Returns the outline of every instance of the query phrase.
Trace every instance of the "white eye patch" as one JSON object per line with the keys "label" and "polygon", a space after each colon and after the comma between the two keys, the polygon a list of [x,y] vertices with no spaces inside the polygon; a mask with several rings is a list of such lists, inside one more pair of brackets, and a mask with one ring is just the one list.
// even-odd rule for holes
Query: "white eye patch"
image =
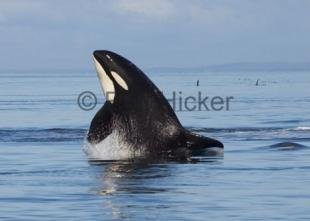
{"label": "white eye patch", "polygon": [[105,96],[106,100],[108,100],[112,103],[113,103],[115,95],[115,90],[114,85],[112,81],[106,73],[105,71],[98,61],[97,61],[94,56],[93,58],[95,65],[97,74],[102,88]]}
{"label": "white eye patch", "polygon": [[120,77],[119,74],[114,71],[111,71],[111,73],[116,82],[125,90],[128,90],[128,86],[124,80],[122,80],[124,79]]}

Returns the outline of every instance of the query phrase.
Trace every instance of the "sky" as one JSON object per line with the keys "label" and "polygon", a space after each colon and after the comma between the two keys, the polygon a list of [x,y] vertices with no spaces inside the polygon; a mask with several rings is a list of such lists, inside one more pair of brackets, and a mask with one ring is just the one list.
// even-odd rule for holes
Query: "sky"
{"label": "sky", "polygon": [[165,67],[192,67],[241,62],[310,62],[310,0],[304,0],[194,0],[93,0],[89,1],[81,0],[0,0],[0,70],[65,69],[89,69],[93,66],[91,56],[93,51],[99,49],[112,50],[128,58],[142,68]]}

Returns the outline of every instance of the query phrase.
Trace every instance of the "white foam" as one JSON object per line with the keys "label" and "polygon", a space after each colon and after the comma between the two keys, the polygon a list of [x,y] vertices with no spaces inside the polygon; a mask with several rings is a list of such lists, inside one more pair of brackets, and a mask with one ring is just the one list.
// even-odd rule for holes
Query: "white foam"
{"label": "white foam", "polygon": [[84,147],[84,151],[87,155],[90,160],[123,160],[130,159],[141,156],[143,152],[135,150],[134,149],[134,148],[122,141],[121,137],[119,136],[117,132],[114,132],[111,134],[102,141],[100,143],[94,144],[87,142],[86,143]]}
{"label": "white foam", "polygon": [[310,130],[310,127],[304,126],[300,126],[293,129],[296,130],[301,130],[306,131]]}

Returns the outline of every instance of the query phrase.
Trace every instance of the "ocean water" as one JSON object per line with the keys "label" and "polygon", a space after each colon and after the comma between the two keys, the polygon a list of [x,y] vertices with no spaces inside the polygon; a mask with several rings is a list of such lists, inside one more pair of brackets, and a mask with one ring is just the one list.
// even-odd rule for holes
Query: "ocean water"
{"label": "ocean water", "polygon": [[[177,115],[184,126],[193,131],[222,141],[225,146],[224,157],[196,156],[193,162],[104,162],[90,163],[83,151],[84,138],[91,119],[103,103],[104,99],[94,71],[78,71],[74,72],[58,71],[46,71],[42,72],[0,72],[0,220],[175,220],[310,220],[310,72],[236,72],[176,73],[148,73],[149,77],[162,89],[167,98],[171,99],[174,91],[179,97],[193,96],[197,98],[199,92],[206,96],[233,97],[228,110],[217,111],[213,110],[177,111]],[[77,103],[77,97],[84,91],[92,91],[97,97],[98,103],[94,109],[89,111],[82,110]],[[195,86],[198,79],[200,86]]]}

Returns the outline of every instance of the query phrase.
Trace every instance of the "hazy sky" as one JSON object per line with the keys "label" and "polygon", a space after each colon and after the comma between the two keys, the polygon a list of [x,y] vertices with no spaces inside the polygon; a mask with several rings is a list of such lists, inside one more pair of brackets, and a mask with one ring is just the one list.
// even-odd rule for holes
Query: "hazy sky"
{"label": "hazy sky", "polygon": [[92,68],[91,54],[94,49],[106,49],[115,51],[124,55],[143,68],[171,66],[176,67],[188,67],[237,62],[310,62],[310,0],[203,0],[89,0],[0,0],[0,69],[85,69]]}

